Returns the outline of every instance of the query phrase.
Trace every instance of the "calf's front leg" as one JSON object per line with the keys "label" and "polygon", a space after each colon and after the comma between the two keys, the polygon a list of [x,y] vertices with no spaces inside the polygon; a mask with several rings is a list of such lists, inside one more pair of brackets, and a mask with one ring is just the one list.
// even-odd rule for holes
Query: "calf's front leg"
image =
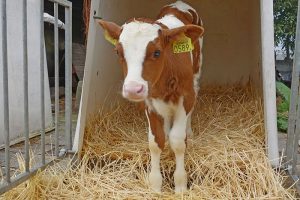
{"label": "calf's front leg", "polygon": [[182,104],[181,105],[179,104],[178,108],[175,114],[174,119],[173,126],[170,132],[169,138],[170,144],[171,147],[175,154],[176,160],[176,168],[174,173],[175,191],[177,193],[183,192],[187,190],[187,175],[184,164],[184,158],[186,146],[186,129],[188,117],[184,108]]}
{"label": "calf's front leg", "polygon": [[149,126],[148,137],[149,143],[149,147],[151,158],[151,170],[149,174],[149,181],[150,187],[153,191],[157,192],[161,192],[162,182],[162,177],[160,169],[160,159],[161,153],[164,147],[165,141],[165,137],[163,120],[158,114],[153,111],[146,110],[146,114],[148,121]]}

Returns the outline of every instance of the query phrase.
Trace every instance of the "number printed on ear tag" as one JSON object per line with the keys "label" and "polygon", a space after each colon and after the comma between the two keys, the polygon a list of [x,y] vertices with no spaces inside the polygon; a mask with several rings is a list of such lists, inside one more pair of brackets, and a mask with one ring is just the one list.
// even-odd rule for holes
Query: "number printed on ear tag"
{"label": "number printed on ear tag", "polygon": [[174,42],[173,45],[173,51],[174,53],[178,53],[191,52],[193,49],[194,51],[194,47],[191,41],[191,38],[190,38],[186,36],[183,37],[183,38],[179,40]]}
{"label": "number printed on ear tag", "polygon": [[117,44],[117,40],[111,37],[107,31],[105,31],[104,34],[105,39],[113,45],[115,46]]}

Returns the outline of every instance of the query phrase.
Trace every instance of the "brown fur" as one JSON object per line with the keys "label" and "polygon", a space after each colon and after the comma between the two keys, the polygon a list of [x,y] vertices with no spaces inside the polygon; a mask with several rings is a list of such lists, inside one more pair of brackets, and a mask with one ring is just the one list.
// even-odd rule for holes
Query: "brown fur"
{"label": "brown fur", "polygon": [[[149,96],[153,98],[158,98],[168,102],[178,103],[180,96],[184,96],[184,107],[187,113],[191,111],[195,103],[196,97],[195,90],[194,92],[193,74],[197,73],[200,69],[200,58],[201,48],[199,43],[199,39],[193,41],[194,47],[192,54],[194,63],[192,65],[190,57],[190,53],[186,53],[174,54],[172,51],[172,45],[169,41],[165,41],[164,53],[163,51],[164,56],[163,67],[162,71],[154,69],[147,65],[147,56],[144,62],[143,75],[144,79],[149,80],[154,80],[149,77],[154,74],[156,77],[160,75],[158,79],[157,78],[148,86],[150,86]],[[158,18],[162,18],[163,16],[171,13],[175,16],[185,24],[199,24],[200,20],[197,21],[197,13],[190,11],[191,15],[184,13],[180,11],[175,8],[171,8],[167,6],[162,9],[158,17]],[[161,149],[163,149],[162,145],[165,139],[165,135],[163,131],[157,131],[151,130],[155,137],[155,140]],[[152,53],[155,45],[158,49],[164,45],[159,42],[165,40],[159,40],[155,40],[153,44],[149,44],[146,51]],[[151,128],[158,130],[157,124],[150,124]],[[163,124],[160,124],[160,130],[164,129],[163,128]],[[159,120],[160,116],[156,116],[157,120]]]}
{"label": "brown fur", "polygon": [[197,13],[190,9],[188,10],[193,17],[193,22],[192,23],[196,25],[202,26],[200,18]]}
{"label": "brown fur", "polygon": [[152,133],[153,134],[155,138],[155,142],[157,143],[159,148],[162,150],[164,149],[165,141],[165,134],[163,129],[163,125],[164,121],[163,118],[156,113],[152,111],[149,112],[147,108],[147,112],[151,129]]}
{"label": "brown fur", "polygon": [[[184,53],[176,54],[172,53],[172,47],[169,43],[164,50],[164,60],[158,62],[162,62],[163,67],[157,69],[153,69],[152,64],[150,65],[147,64],[147,59],[144,61],[143,76],[146,80],[155,80],[149,84],[149,98],[158,98],[168,102],[178,103],[180,96],[184,96],[185,109],[187,113],[191,110],[191,106],[195,98],[195,94],[193,86],[193,67],[190,58],[190,53]],[[148,45],[147,50],[151,49],[151,45]]]}
{"label": "brown fur", "polygon": [[117,39],[118,40],[120,35],[122,31],[122,28],[116,24],[112,22],[106,22],[102,20],[97,20],[98,24],[105,30],[109,32],[108,33],[113,39]]}
{"label": "brown fur", "polygon": [[202,47],[200,47],[199,40],[197,40],[194,44],[194,49],[192,53],[193,57],[193,72],[194,74],[199,73],[197,72],[202,69],[199,68],[202,66],[200,66],[200,62],[201,56],[200,58],[201,50]]}

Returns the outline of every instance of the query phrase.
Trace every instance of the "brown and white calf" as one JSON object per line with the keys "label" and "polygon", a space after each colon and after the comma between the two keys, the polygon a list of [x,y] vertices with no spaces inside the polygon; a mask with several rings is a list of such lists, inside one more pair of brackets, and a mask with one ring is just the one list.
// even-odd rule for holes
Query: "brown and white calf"
{"label": "brown and white calf", "polygon": [[[149,182],[152,189],[157,192],[161,192],[162,180],[162,176],[160,170],[160,156],[165,144],[165,139],[168,138],[171,147],[175,154],[176,160],[176,169],[174,173],[175,191],[180,192],[187,190],[187,176],[184,165],[184,158],[187,134],[191,134],[191,116],[199,88],[198,80],[199,80],[202,62],[202,54],[201,52],[203,39],[202,35],[204,31],[201,20],[196,11],[190,6],[180,1],[178,1],[162,8],[157,20],[142,18],[131,19],[122,26],[119,26],[114,23],[101,20],[98,21],[105,31],[106,39],[113,43],[123,69],[125,79],[124,82],[122,92],[123,97],[131,101],[138,102],[145,102],[149,128],[148,138],[151,157],[151,171],[149,175]],[[183,45],[192,44],[193,50],[174,53],[174,43],[186,39],[186,37],[190,38],[190,42]]]}

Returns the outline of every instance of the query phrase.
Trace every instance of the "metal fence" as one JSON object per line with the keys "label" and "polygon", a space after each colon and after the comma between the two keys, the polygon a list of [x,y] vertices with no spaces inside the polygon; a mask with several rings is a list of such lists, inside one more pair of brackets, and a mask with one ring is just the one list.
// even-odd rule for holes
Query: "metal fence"
{"label": "metal fence", "polygon": [[296,36],[296,40],[294,56],[294,60],[292,76],[291,96],[289,114],[289,118],[288,135],[286,151],[286,156],[288,168],[287,169],[289,173],[295,182],[297,180],[296,187],[299,193],[300,191],[300,185],[299,181],[300,175],[300,169],[297,169],[298,160],[299,152],[300,127],[300,69],[300,1],[298,1],[298,12],[297,21]]}
{"label": "metal fence", "polygon": [[[40,113],[41,121],[40,133],[41,158],[41,165],[33,168],[30,167],[30,156],[29,129],[28,92],[28,55],[27,32],[27,0],[23,0],[23,16],[21,17],[23,21],[23,38],[19,38],[23,41],[23,53],[24,99],[24,123],[25,121],[24,131],[25,171],[14,177],[11,177],[10,168],[11,170],[10,159],[10,134],[9,125],[10,121],[9,114],[9,99],[8,76],[8,67],[7,20],[7,7],[6,2],[9,0],[1,0],[2,8],[2,45],[3,58],[2,62],[3,68],[3,78],[4,106],[4,129],[3,131],[5,139],[5,179],[0,184],[0,194],[1,194],[23,182],[33,175],[40,169],[44,168],[55,160],[64,156],[72,147],[72,126],[71,122],[72,108],[72,3],[66,0],[48,0],[54,3],[54,14],[55,20],[54,24],[55,56],[55,115],[54,119],[55,123],[55,157],[50,161],[46,162],[45,155],[45,104],[41,103]],[[65,11],[65,148],[60,150],[59,145],[58,118],[59,114],[59,53],[58,44],[59,40],[58,33],[58,7],[60,6],[64,7]],[[45,102],[44,83],[44,52],[45,48],[44,43],[44,20],[43,16],[44,12],[44,1],[41,0],[40,27],[40,37],[41,41],[40,46],[40,84],[41,102]]]}

